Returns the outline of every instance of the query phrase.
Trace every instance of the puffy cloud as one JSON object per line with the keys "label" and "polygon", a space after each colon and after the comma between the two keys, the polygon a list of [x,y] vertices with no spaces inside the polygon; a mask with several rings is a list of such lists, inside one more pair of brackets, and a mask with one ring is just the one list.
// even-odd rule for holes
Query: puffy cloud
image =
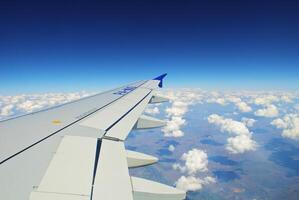
{"label": "puffy cloud", "polygon": [[208,99],[207,102],[210,103],[216,103],[223,106],[227,104],[226,100],[223,98],[211,98],[213,99]]}
{"label": "puffy cloud", "polygon": [[199,89],[190,89],[185,88],[181,89],[170,89],[163,91],[162,92],[163,96],[165,96],[169,98],[170,100],[174,102],[177,101],[185,102],[189,104],[200,103],[202,98],[203,98],[203,91]]}
{"label": "puffy cloud", "polygon": [[242,102],[242,99],[238,97],[230,95],[229,94],[226,98],[229,102],[236,103]]}
{"label": "puffy cloud", "polygon": [[168,150],[172,152],[175,150],[175,146],[173,145],[169,145]]}
{"label": "puffy cloud", "polygon": [[164,136],[169,137],[181,137],[185,134],[179,129],[186,123],[186,120],[181,117],[178,117],[174,116],[169,120],[167,121],[166,126],[162,128],[162,132],[164,133]]}
{"label": "puffy cloud", "polygon": [[207,154],[203,151],[199,149],[193,149],[183,154],[181,158],[182,161],[185,161],[185,164],[182,166],[178,164],[174,164],[173,167],[174,169],[178,169],[182,172],[184,173],[185,172],[189,174],[190,175],[194,174],[198,172],[202,172],[207,171],[208,159],[208,158]]}
{"label": "puffy cloud", "polygon": [[202,187],[203,181],[199,178],[198,178],[191,176],[181,176],[176,182],[175,184],[177,188],[178,188],[185,191],[194,191],[202,189]]}
{"label": "puffy cloud", "polygon": [[299,104],[297,104],[293,107],[298,111],[299,111]]}
{"label": "puffy cloud", "polygon": [[277,126],[275,127],[277,128],[284,129],[288,127],[287,121],[286,123],[283,119],[278,118],[278,119],[273,120],[271,123],[271,125]]}
{"label": "puffy cloud", "polygon": [[144,110],[145,113],[155,115],[160,113],[159,108],[157,107],[149,107],[147,108],[146,108],[145,112]]}
{"label": "puffy cloud", "polygon": [[189,191],[196,191],[202,189],[203,185],[209,184],[211,183],[215,183],[216,181],[214,177],[208,176],[202,179],[197,177],[191,176],[181,176],[177,181],[175,184],[176,184],[176,187],[182,190]]}
{"label": "puffy cloud", "polygon": [[174,102],[173,102],[171,107],[167,108],[166,107],[166,112],[168,116],[181,116],[185,114],[188,110],[188,104],[184,102],[180,101],[176,101]]}
{"label": "puffy cloud", "polygon": [[187,173],[189,175],[185,176],[182,176],[177,180],[175,184],[177,188],[187,191],[193,191],[200,190],[203,186],[204,185],[216,182],[216,181],[213,177],[209,176],[203,177],[205,178],[200,178],[198,175],[199,172],[207,172],[208,170],[208,158],[207,154],[203,150],[197,149],[195,149],[195,148],[182,155],[181,160],[184,161],[184,165],[177,164],[177,163],[173,165],[173,169],[179,170],[183,173]]}
{"label": "puffy cloud", "polygon": [[1,105],[0,112],[0,118],[4,119],[11,115],[18,115],[36,111],[56,105],[69,102],[89,95],[88,93],[82,92],[78,92],[74,93],[56,93],[34,94],[25,95],[7,96],[0,96]]}
{"label": "puffy cloud", "polygon": [[166,137],[182,137],[185,133],[181,130],[182,126],[186,124],[186,120],[182,117],[188,112],[188,106],[189,106],[195,103],[199,103],[201,98],[200,90],[183,89],[185,90],[166,91],[163,95],[168,97],[171,101],[171,106],[166,108],[165,112],[166,112],[168,119],[166,126],[162,129],[162,131]]}
{"label": "puffy cloud", "polygon": [[243,153],[247,151],[251,151],[256,149],[257,145],[255,141],[251,139],[251,136],[249,135],[239,135],[237,136],[228,138],[227,140],[228,144],[226,145],[226,149],[232,153],[236,154],[239,153]]}
{"label": "puffy cloud", "polygon": [[274,102],[275,102],[279,101],[279,97],[278,97],[274,95],[263,95],[265,96],[258,97],[254,99],[254,103],[257,105],[268,105]]}
{"label": "puffy cloud", "polygon": [[[224,93],[223,97],[220,97],[220,93],[217,93],[217,98],[214,97],[210,94],[212,97],[207,99],[207,102],[210,103],[215,103],[219,104],[223,106],[229,104],[227,103],[231,103],[235,104],[235,105],[239,111],[244,112],[251,112],[252,110],[252,108],[245,102],[239,97],[235,95],[225,94]],[[241,94],[240,96],[242,96]]]}
{"label": "puffy cloud", "polygon": [[230,152],[234,154],[239,153],[243,153],[247,151],[251,151],[256,150],[257,146],[256,142],[252,139],[252,134],[247,127],[254,124],[255,120],[246,118],[243,118],[242,122],[236,121],[228,118],[228,119],[225,118],[216,114],[213,114],[208,117],[208,122],[212,124],[214,124],[218,127],[219,127],[221,132],[226,132],[234,136],[232,137],[228,137],[227,142],[226,149]]}
{"label": "puffy cloud", "polygon": [[281,100],[284,102],[289,103],[293,102],[293,96],[291,95],[283,95],[282,97],[281,95]]}
{"label": "puffy cloud", "polygon": [[244,124],[245,123],[240,122],[230,119],[223,118],[223,117],[216,114],[213,114],[208,117],[208,122],[212,124],[214,124],[218,126],[222,132],[227,132],[231,134],[237,134],[235,135],[244,134],[249,134],[249,130],[248,129]]}
{"label": "puffy cloud", "polygon": [[257,110],[254,114],[257,116],[270,117],[274,117],[278,116],[279,112],[276,106],[271,104],[270,105],[266,105],[264,108]]}
{"label": "puffy cloud", "polygon": [[251,112],[252,110],[252,109],[247,103],[243,102],[237,102],[236,105],[238,109],[242,112]]}
{"label": "puffy cloud", "polygon": [[278,128],[283,129],[282,134],[283,137],[285,137],[293,139],[299,139],[299,118],[298,114],[288,114],[284,116],[283,119],[279,118],[272,121],[271,124],[277,127]]}
{"label": "puffy cloud", "polygon": [[3,116],[8,116],[13,114],[13,111],[14,105],[10,104],[8,105],[7,105],[1,108],[0,117]]}
{"label": "puffy cloud", "polygon": [[248,127],[252,127],[256,121],[257,120],[253,119],[244,117],[242,119],[242,123],[243,123]]}

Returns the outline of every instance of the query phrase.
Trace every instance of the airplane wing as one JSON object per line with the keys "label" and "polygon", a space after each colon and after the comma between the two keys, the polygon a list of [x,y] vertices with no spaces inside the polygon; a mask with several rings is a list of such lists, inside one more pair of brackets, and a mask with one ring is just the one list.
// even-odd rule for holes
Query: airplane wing
{"label": "airplane wing", "polygon": [[6,120],[0,122],[0,199],[11,200],[20,200],[24,199],[37,200],[122,200],[154,199],[177,200],[185,198],[185,192],[169,186],[129,175],[128,167],[139,167],[155,163],[158,159],[152,156],[132,151],[125,150],[124,142],[132,129],[154,128],[163,126],[166,122],[142,114],[148,103],[160,103],[167,100],[155,94],[154,90],[161,86],[166,73],[154,79],[145,81],[141,81],[88,97],[41,111]]}

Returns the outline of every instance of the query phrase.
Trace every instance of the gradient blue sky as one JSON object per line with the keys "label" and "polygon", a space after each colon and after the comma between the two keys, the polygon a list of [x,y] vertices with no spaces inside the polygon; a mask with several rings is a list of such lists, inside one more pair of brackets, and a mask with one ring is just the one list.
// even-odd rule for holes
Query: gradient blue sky
{"label": "gradient blue sky", "polygon": [[299,82],[299,1],[291,1],[287,0],[275,1],[254,0],[250,1],[196,0],[178,0],[92,1],[23,1],[0,1],[0,94],[10,94],[28,92],[67,91],[76,91],[80,90],[95,91],[105,89],[136,80],[151,78],[165,72],[169,74],[166,83],[167,87],[200,87],[204,89],[234,90],[239,89],[284,89],[293,90],[298,88]]}

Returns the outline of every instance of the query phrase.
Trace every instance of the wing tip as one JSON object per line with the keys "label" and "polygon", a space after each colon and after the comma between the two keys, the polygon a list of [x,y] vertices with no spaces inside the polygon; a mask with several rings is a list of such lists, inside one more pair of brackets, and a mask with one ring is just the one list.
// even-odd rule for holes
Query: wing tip
{"label": "wing tip", "polygon": [[154,80],[159,80],[160,81],[158,85],[161,89],[163,86],[163,80],[167,74],[168,73],[165,73],[153,79]]}

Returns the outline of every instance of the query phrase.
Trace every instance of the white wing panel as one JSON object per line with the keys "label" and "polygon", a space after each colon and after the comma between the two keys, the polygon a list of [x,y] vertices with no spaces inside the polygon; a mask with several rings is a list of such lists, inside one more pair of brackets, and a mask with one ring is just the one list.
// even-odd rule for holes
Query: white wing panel
{"label": "white wing panel", "polygon": [[[36,192],[53,193],[67,194],[89,196],[91,192],[94,166],[97,139],[93,138],[74,136],[65,136],[62,140],[40,184],[36,190]],[[41,196],[41,194],[37,194],[35,195]]]}
{"label": "white wing panel", "polygon": [[69,194],[60,194],[52,193],[36,192],[32,192],[30,196],[30,200],[90,200],[90,197],[88,196],[75,195]]}
{"label": "white wing panel", "polygon": [[[128,90],[125,96],[119,95],[119,91],[123,91],[127,88],[133,88],[139,87],[144,81],[132,84],[82,99],[62,105],[61,105],[38,112],[27,114],[27,115],[3,121],[0,121],[0,165],[17,154],[20,154],[24,149],[43,141],[43,139],[57,135],[62,135],[61,131],[68,127],[73,126],[82,119],[90,115],[95,114],[102,109],[104,109],[114,102],[126,97],[130,92],[134,92],[134,90]],[[105,115],[99,119],[102,120],[110,115]]]}
{"label": "white wing panel", "polygon": [[[144,109],[150,98],[148,94],[152,91],[150,89],[142,88],[138,88],[133,91],[117,101],[103,109],[97,113],[87,118],[80,123],[80,125],[95,128],[102,130],[106,130],[110,129],[113,125],[120,122],[120,120],[128,116],[124,116],[137,108],[139,109]],[[139,104],[143,104],[141,108]],[[136,112],[140,114],[141,114],[140,110],[139,112]],[[136,119],[140,116],[135,116],[137,117]],[[143,103],[146,102],[146,104]]]}
{"label": "white wing panel", "polygon": [[124,143],[120,142],[103,139],[101,146],[100,155],[97,168],[94,186],[92,199],[97,200],[103,199],[104,200],[133,200],[132,193],[132,188],[128,168]]}
{"label": "white wing panel", "polygon": [[[14,119],[0,122],[0,177],[0,182],[3,186],[0,195],[0,199],[9,199],[13,200],[26,199],[30,196],[30,200],[84,200],[97,199],[112,200],[118,199],[127,200],[133,200],[133,188],[128,169],[127,156],[123,142],[150,100],[154,89],[162,86],[162,80],[165,75],[161,75],[153,80],[139,82],[122,87],[67,104]],[[23,170],[18,170],[21,165]],[[57,149],[53,156],[52,152]]]}
{"label": "white wing panel", "polygon": [[122,119],[109,130],[108,131],[106,134],[106,136],[120,139],[121,140],[125,140],[129,133],[144,110],[148,103],[151,98],[151,95],[149,95],[141,102],[130,112]]}

